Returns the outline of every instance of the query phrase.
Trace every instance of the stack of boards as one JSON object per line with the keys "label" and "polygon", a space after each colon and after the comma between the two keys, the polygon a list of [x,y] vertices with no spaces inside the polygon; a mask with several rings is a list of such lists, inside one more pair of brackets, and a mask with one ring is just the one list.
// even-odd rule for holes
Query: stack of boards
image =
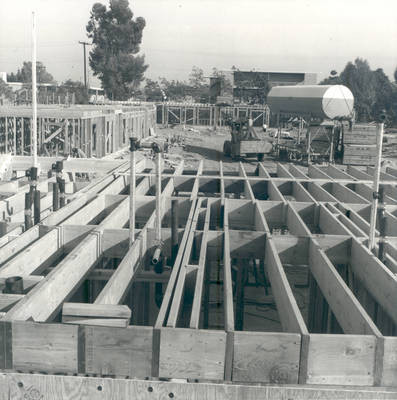
{"label": "stack of boards", "polygon": [[354,124],[351,130],[345,130],[343,140],[344,147],[343,164],[352,165],[375,165],[376,159],[377,131],[377,126],[374,124]]}

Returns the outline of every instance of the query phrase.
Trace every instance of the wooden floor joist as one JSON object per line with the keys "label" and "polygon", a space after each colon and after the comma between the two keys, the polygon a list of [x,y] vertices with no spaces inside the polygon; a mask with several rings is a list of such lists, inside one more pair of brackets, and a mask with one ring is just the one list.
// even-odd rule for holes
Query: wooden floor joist
{"label": "wooden floor joist", "polygon": [[[64,162],[70,173],[90,174],[96,169],[96,177],[73,188],[64,207],[54,212],[48,203],[41,223],[22,233],[16,231],[0,245],[0,368],[13,371],[122,376],[138,377],[128,383],[128,390],[117,379],[24,375],[13,372],[1,375],[0,384],[17,393],[27,394],[29,384],[38,390],[43,399],[53,396],[50,386],[58,379],[60,385],[69,385],[72,379],[84,379],[88,388],[91,382],[105,394],[113,387],[132,393],[139,387],[154,398],[164,390],[178,397],[223,398],[226,392],[230,398],[275,398],[287,395],[298,399],[312,394],[353,396],[357,392],[364,398],[390,398],[397,383],[397,231],[394,227],[397,210],[397,179],[390,171],[383,174],[381,183],[386,193],[386,239],[384,262],[377,258],[379,231],[374,255],[367,248],[372,177],[362,169],[350,166],[346,171],[336,166],[302,168],[278,163],[271,170],[262,163],[254,165],[238,163],[233,171],[225,171],[222,162],[216,170],[208,171],[204,160],[188,171],[182,162],[171,171],[163,171],[161,201],[161,243],[157,241],[155,228],[154,165],[149,160],[137,162],[136,213],[136,237],[132,246],[128,248],[129,190],[128,163],[122,160],[80,160]],[[28,189],[22,185],[0,202],[1,209],[16,223],[20,217],[22,194]],[[145,377],[200,380],[204,383],[144,381]],[[161,244],[162,264],[157,270],[151,262],[154,250]],[[10,163],[17,170],[26,168],[27,160],[20,156]],[[176,200],[178,204],[178,226],[173,226],[171,203]],[[22,288],[17,291],[7,279],[22,276]],[[43,205],[51,196],[46,178],[43,182]],[[178,242],[178,251],[173,260],[172,254],[175,238]],[[251,383],[279,386],[250,386]],[[49,168],[49,161],[43,160],[42,165]]]}

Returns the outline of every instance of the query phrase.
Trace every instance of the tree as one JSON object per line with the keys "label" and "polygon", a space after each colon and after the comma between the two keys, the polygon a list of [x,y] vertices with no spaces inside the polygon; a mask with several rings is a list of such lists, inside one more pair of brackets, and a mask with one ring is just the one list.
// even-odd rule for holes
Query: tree
{"label": "tree", "polygon": [[212,76],[218,78],[220,82],[221,88],[221,92],[227,92],[232,90],[233,89],[231,81],[226,76],[223,71],[218,70],[216,67],[213,67],[212,72]]}
{"label": "tree", "polygon": [[[32,83],[32,63],[29,61],[24,61],[22,68],[18,70],[16,74],[12,73],[6,76],[9,82],[13,82]],[[37,83],[56,83],[53,77],[46,69],[46,68],[42,62],[38,61],[36,64],[36,75]]]}
{"label": "tree", "polygon": [[0,78],[0,98],[3,97],[9,100],[12,100],[14,95],[12,90],[10,86],[6,84],[3,79]]}
{"label": "tree", "polygon": [[159,83],[156,81],[146,78],[145,83],[144,91],[146,99],[146,101],[162,101],[163,97],[163,93]]}
{"label": "tree", "polygon": [[395,83],[397,83],[397,66],[394,72],[394,79]]}
{"label": "tree", "polygon": [[143,30],[146,24],[145,20],[141,16],[133,20],[134,15],[128,4],[128,0],[110,0],[109,9],[101,3],[95,3],[92,8],[90,19],[86,27],[88,37],[92,39],[93,48],[90,52],[89,62],[94,73],[101,81],[106,94],[109,98],[117,100],[125,100],[131,97],[132,93],[144,79],[144,73],[149,66],[145,64],[144,55],[136,55],[139,53]]}
{"label": "tree", "polygon": [[194,88],[200,88],[204,86],[205,86],[206,82],[205,81],[204,72],[201,68],[194,66],[193,66],[192,70],[189,76],[189,84]]}
{"label": "tree", "polygon": [[192,87],[187,84],[186,82],[177,80],[168,81],[166,78],[160,78],[160,85],[168,99],[176,101],[181,101],[185,100],[186,96],[192,96]]}
{"label": "tree", "polygon": [[353,62],[348,62],[344,69],[339,76],[331,73],[330,77],[324,80],[321,84],[342,84],[348,87],[353,93],[355,100],[355,107],[358,121],[369,121],[376,120],[383,109],[387,111],[389,121],[396,120],[395,110],[396,88],[385,74],[381,68],[374,71],[370,68],[369,63],[365,60],[358,58]]}
{"label": "tree", "polygon": [[386,111],[387,121],[385,122],[389,122],[396,119],[397,116],[396,111],[396,106],[395,104],[397,91],[395,87],[384,72],[382,68],[373,71],[374,80],[375,82],[375,86],[376,98],[375,103],[372,109],[372,115],[373,119],[377,120],[383,111]]}
{"label": "tree", "polygon": [[68,79],[60,85],[57,91],[57,95],[63,96],[67,94],[69,95],[70,101],[74,93],[75,99],[75,103],[78,104],[87,104],[88,102],[88,96],[87,92],[83,83],[78,81],[74,81],[70,79]]}

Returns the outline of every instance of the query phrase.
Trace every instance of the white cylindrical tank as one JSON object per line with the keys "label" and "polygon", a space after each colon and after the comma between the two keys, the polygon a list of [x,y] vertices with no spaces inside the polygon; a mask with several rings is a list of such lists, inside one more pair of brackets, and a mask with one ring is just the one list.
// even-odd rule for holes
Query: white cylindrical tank
{"label": "white cylindrical tank", "polygon": [[297,85],[295,86],[277,86],[272,88],[269,93],[267,99],[267,103],[273,113],[303,114],[322,119],[349,118],[352,114],[354,105],[354,97],[350,89],[343,85]]}

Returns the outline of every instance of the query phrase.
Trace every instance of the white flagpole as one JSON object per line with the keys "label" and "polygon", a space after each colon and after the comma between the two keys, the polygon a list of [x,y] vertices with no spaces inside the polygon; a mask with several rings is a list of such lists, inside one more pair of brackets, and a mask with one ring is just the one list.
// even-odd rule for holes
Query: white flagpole
{"label": "white flagpole", "polygon": [[33,160],[33,166],[36,167],[38,166],[37,153],[37,93],[36,70],[36,62],[37,58],[36,53],[36,27],[35,14],[36,13],[32,12],[32,108],[33,110],[31,136],[31,140]]}

